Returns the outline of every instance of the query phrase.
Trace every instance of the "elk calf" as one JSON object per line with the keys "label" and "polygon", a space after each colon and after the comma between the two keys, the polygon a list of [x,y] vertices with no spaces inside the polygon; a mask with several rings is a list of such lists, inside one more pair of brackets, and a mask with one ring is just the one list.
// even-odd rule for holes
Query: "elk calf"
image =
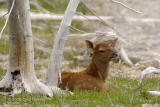
{"label": "elk calf", "polygon": [[61,74],[61,83],[59,79],[58,83],[58,87],[64,90],[69,89],[67,90],[73,91],[74,89],[83,90],[93,90],[95,89],[100,92],[107,92],[107,86],[105,82],[106,79],[108,75],[109,69],[109,63],[110,61],[118,56],[115,50],[114,51],[114,47],[117,41],[117,39],[115,39],[110,42],[111,43],[105,42],[100,43],[95,46],[93,46],[93,43],[87,40],[86,39],[87,46],[93,50],[93,54],[91,62],[89,66],[86,70],[79,72],[63,71]]}

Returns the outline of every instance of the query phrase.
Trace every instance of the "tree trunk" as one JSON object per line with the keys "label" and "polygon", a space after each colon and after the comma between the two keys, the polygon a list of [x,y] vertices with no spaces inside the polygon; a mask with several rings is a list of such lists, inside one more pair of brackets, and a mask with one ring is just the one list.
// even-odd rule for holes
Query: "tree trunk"
{"label": "tree trunk", "polygon": [[[11,14],[9,18],[9,36],[10,42],[9,40],[10,45],[9,56],[9,63],[8,70],[5,77],[4,77],[0,83],[0,91],[3,92],[8,92],[11,94],[15,94],[19,93],[23,91],[31,93],[40,94],[46,95],[50,97],[52,96],[52,90],[40,82],[39,81],[36,77],[34,70],[34,57],[33,42],[31,26],[30,13],[29,0],[15,0],[15,4]],[[9,10],[13,1],[13,0],[7,0],[8,4]]]}
{"label": "tree trunk", "polygon": [[59,30],[57,34],[54,43],[55,41],[51,56],[50,62],[48,68],[48,70],[46,74],[45,81],[46,84],[52,87],[53,86],[57,86],[58,78],[58,74],[60,73],[61,69],[61,63],[63,55],[64,43],[65,43],[66,35],[68,31],[69,27],[71,24],[73,16],[76,11],[77,8],[80,1],[81,0],[70,0],[69,4],[67,8],[64,16],[60,26]]}

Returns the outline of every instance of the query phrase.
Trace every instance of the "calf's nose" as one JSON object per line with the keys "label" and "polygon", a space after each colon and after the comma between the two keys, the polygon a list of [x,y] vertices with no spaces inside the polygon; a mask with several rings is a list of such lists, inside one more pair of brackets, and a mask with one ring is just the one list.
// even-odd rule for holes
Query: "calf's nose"
{"label": "calf's nose", "polygon": [[113,53],[112,56],[112,58],[114,58],[118,56],[118,54],[117,53]]}

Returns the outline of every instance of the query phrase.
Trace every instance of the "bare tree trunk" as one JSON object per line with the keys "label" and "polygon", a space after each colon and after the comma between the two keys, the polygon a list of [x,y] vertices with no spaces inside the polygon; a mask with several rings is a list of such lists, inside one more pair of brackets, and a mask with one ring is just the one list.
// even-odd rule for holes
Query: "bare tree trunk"
{"label": "bare tree trunk", "polygon": [[58,74],[61,70],[61,63],[63,55],[64,43],[65,43],[66,35],[68,31],[69,27],[71,24],[73,16],[76,11],[77,8],[80,1],[81,0],[70,0],[69,4],[67,8],[64,16],[62,21],[58,32],[56,36],[54,45],[51,56],[50,62],[48,68],[48,70],[46,74],[45,81],[46,84],[52,87],[53,86],[57,86],[58,78]]}
{"label": "bare tree trunk", "polygon": [[[15,94],[19,93],[23,91],[31,93],[41,94],[46,95],[50,97],[52,96],[52,92],[50,88],[39,82],[39,81],[36,77],[34,70],[34,57],[33,42],[31,26],[30,13],[29,0],[15,0],[15,4],[9,19],[9,34],[10,42],[9,59],[9,63],[8,70],[6,75],[0,83],[0,91],[4,92],[8,92],[11,94]],[[8,5],[9,9],[12,3],[12,0],[8,0]]]}

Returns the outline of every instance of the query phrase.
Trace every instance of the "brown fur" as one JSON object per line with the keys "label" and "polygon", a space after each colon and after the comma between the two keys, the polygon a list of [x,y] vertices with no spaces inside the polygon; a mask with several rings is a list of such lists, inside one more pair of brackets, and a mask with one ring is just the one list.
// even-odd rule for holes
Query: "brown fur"
{"label": "brown fur", "polygon": [[92,49],[94,53],[93,52],[93,56],[91,62],[89,66],[86,70],[79,72],[63,71],[61,74],[61,81],[62,82],[58,81],[58,87],[64,90],[68,90],[72,91],[76,89],[81,90],[93,90],[95,89],[100,92],[106,92],[108,91],[107,86],[105,82],[106,79],[108,75],[109,69],[109,63],[112,58],[116,57],[117,54],[116,53],[114,49],[114,47],[116,43],[117,39],[114,40],[113,39],[111,43],[100,43],[95,46],[95,48],[93,47],[93,43],[89,41],[86,41],[88,47]]}

